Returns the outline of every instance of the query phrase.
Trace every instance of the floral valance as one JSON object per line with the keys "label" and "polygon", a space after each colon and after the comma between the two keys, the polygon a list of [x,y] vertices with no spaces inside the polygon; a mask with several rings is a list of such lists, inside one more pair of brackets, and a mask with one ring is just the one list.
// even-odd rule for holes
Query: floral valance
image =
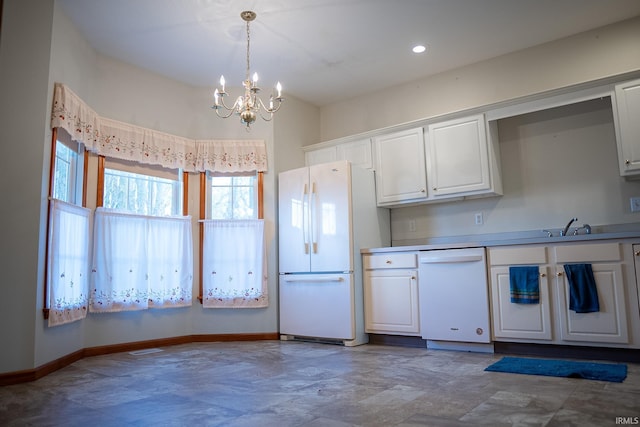
{"label": "floral valance", "polygon": [[59,127],[65,129],[75,141],[82,142],[89,151],[105,156],[173,168],[180,168],[188,172],[238,172],[267,171],[267,160],[266,147],[263,140],[194,140],[101,117],[65,85],[55,82],[51,123],[52,128]]}

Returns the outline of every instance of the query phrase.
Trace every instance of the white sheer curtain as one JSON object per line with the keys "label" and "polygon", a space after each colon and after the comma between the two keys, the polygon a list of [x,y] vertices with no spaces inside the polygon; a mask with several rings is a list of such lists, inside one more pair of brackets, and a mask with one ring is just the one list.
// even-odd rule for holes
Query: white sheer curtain
{"label": "white sheer curtain", "polygon": [[192,301],[193,265],[191,218],[159,217],[149,219],[148,238],[148,248],[149,306],[153,308],[161,308],[190,306]]}
{"label": "white sheer curtain", "polygon": [[91,210],[58,200],[52,199],[50,205],[47,269],[47,307],[49,311],[48,326],[54,326],[72,322],[86,317],[88,304],[89,282],[90,232]]}
{"label": "white sheer curtain", "polygon": [[191,306],[193,261],[192,250],[191,217],[152,217],[119,212],[98,207],[95,214],[94,235],[94,251],[92,273],[92,289],[89,308],[91,312],[106,312],[139,310],[151,307],[155,308]]}
{"label": "white sheer curtain", "polygon": [[203,255],[203,308],[252,308],[268,306],[267,279],[263,220],[204,220]]}

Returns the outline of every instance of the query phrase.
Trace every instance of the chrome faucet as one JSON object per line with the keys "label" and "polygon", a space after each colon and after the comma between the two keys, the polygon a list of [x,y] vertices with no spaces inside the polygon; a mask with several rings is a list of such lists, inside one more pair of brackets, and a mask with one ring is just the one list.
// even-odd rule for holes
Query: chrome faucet
{"label": "chrome faucet", "polygon": [[570,227],[573,222],[578,220],[579,219],[574,217],[568,222],[564,229],[560,232],[560,236],[566,236]]}

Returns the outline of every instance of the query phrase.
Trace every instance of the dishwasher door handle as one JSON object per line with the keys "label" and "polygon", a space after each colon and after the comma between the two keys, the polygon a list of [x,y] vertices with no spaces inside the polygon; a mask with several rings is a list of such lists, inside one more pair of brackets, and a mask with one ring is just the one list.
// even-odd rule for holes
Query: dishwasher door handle
{"label": "dishwasher door handle", "polygon": [[442,256],[424,256],[419,259],[420,264],[429,264],[452,263],[458,263],[471,262],[482,261],[483,257],[480,255],[444,255]]}

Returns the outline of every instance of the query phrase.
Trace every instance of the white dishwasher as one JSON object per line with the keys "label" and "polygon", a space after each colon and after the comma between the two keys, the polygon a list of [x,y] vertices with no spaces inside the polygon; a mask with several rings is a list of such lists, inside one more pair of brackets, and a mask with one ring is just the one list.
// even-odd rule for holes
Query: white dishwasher
{"label": "white dishwasher", "polygon": [[420,326],[422,338],[426,339],[429,347],[429,340],[477,343],[489,343],[491,339],[486,261],[484,248],[457,249],[419,251],[419,296]]}

